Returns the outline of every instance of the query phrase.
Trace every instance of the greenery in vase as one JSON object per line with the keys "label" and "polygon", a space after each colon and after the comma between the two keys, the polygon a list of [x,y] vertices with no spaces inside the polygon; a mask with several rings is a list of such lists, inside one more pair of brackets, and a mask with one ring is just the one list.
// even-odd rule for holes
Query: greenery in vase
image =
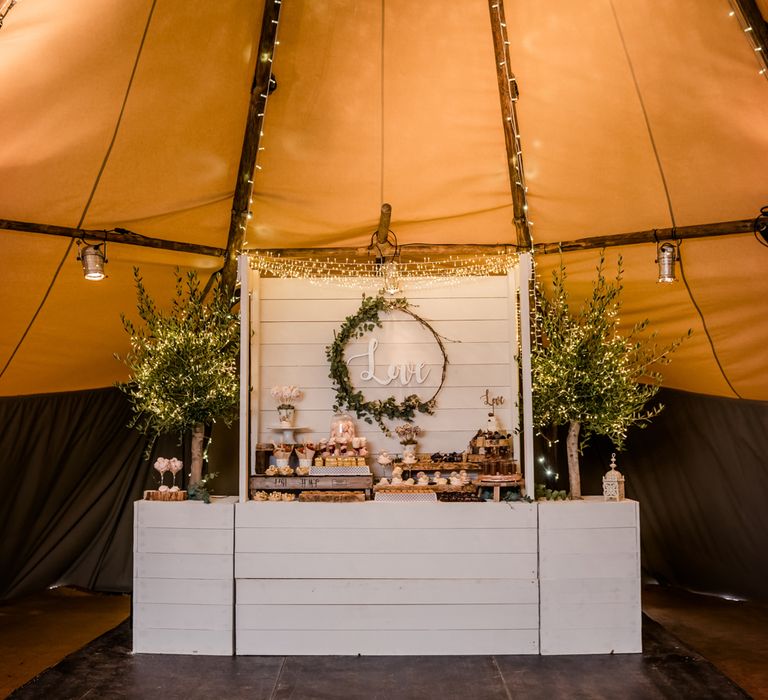
{"label": "greenery in vase", "polygon": [[531,353],[534,424],[541,430],[548,426],[569,425],[567,448],[571,497],[581,498],[578,455],[592,434],[607,435],[620,450],[630,426],[644,427],[664,406],[647,407],[648,402],[658,391],[662,378],[655,366],[670,362],[670,355],[685,338],[660,347],[655,342],[656,332],[644,336],[649,320],[636,324],[626,336],[618,333],[623,267],[619,257],[615,280],[607,280],[604,272],[605,260],[602,254],[592,292],[577,311],[571,309],[565,285],[566,273],[563,263],[553,272],[551,295],[545,294],[540,284],[536,285],[535,331],[537,340]]}
{"label": "greenery in vase", "polygon": [[221,417],[228,425],[236,415],[239,399],[238,363],[239,343],[239,317],[231,311],[233,300],[224,296],[218,287],[214,289],[211,300],[207,304],[196,272],[192,271],[183,276],[177,268],[175,293],[170,309],[166,312],[159,310],[145,287],[138,268],[134,268],[138,314],[144,324],[139,328],[122,314],[123,325],[131,337],[131,348],[124,360],[130,371],[130,381],[118,386],[129,398],[135,415],[130,425],[154,438],[165,433],[192,433],[191,484],[199,482],[202,477],[204,427]]}

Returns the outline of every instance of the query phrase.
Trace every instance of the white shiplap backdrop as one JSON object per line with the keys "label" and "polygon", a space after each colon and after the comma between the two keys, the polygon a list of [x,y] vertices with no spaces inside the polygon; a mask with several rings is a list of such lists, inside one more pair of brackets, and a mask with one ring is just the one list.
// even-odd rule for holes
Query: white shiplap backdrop
{"label": "white shiplap backdrop", "polygon": [[[516,315],[514,281],[511,275],[473,279],[451,287],[415,290],[405,293],[417,313],[444,337],[449,362],[444,386],[438,397],[435,415],[420,414],[414,421],[426,431],[419,441],[419,451],[463,451],[476,430],[485,424],[489,408],[482,403],[485,390],[504,398],[504,404],[496,411],[504,428],[512,431],[517,425]],[[270,390],[273,385],[298,385],[305,395],[296,405],[296,425],[309,429],[297,435],[297,439],[316,441],[329,434],[334,396],[325,349],[346,317],[357,312],[361,299],[361,290],[315,285],[305,280],[261,278],[252,272],[249,281],[251,297],[251,444],[268,442],[280,436],[270,428],[279,422]],[[368,360],[362,357],[350,361],[352,383],[370,399],[418,393],[424,400],[431,396],[439,383],[441,370],[440,350],[428,330],[402,312],[382,315],[383,326],[347,348],[347,357],[365,353],[370,335],[380,341],[376,353],[376,376],[385,377],[389,363],[423,362],[430,373],[420,386],[413,381],[402,387],[397,379],[385,387],[359,377]],[[397,453],[402,449],[395,438],[387,438],[374,422],[372,426],[357,418],[358,433],[367,437],[374,453],[384,449]]]}

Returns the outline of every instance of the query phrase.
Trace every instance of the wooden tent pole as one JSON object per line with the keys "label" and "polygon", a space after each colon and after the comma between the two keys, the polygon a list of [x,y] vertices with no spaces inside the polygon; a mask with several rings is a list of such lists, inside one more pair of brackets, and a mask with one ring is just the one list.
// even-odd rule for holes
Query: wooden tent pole
{"label": "wooden tent pole", "polygon": [[[754,218],[732,221],[672,228],[655,229],[596,237],[589,237],[554,243],[541,243],[534,246],[534,254],[551,254],[563,252],[648,243],[667,240],[680,240],[711,237],[752,234],[754,230]],[[35,223],[0,219],[0,231],[31,233],[106,241],[120,244],[154,248],[206,256],[223,257],[224,249],[190,243],[148,237],[122,228],[107,230],[82,229]],[[428,255],[432,256],[486,254],[515,251],[518,247],[505,244],[435,244],[406,244],[402,249],[405,254]],[[343,255],[352,259],[359,257],[368,257],[371,251],[366,247],[337,247],[333,248],[305,248],[259,249],[259,252],[276,254],[288,258],[336,258]]]}
{"label": "wooden tent pole", "polygon": [[379,245],[387,243],[391,219],[391,205],[387,203],[382,203],[381,210],[380,219],[377,232],[377,241]]}
{"label": "wooden tent pole", "polygon": [[215,247],[149,237],[121,228],[106,230],[80,229],[68,227],[11,220],[0,219],[0,230],[12,232],[32,233],[59,236],[78,239],[105,241],[122,244],[146,247],[207,256],[222,257],[225,253],[224,249]]}
{"label": "wooden tent pole", "polygon": [[600,248],[651,243],[667,240],[677,240],[734,235],[742,235],[754,232],[754,218],[734,221],[670,228],[663,228],[611,235],[582,238],[558,243],[536,244],[533,251],[537,254],[548,254]]}
{"label": "wooden tent pole", "polygon": [[222,291],[231,296],[234,292],[237,276],[237,259],[243,247],[248,218],[253,187],[253,181],[267,98],[269,92],[273,58],[281,5],[281,0],[266,0],[263,15],[254,77],[251,89],[250,100],[242,149],[235,188],[228,238],[224,262],[221,272]]}
{"label": "wooden tent pole", "polygon": [[[648,243],[667,240],[678,240],[722,236],[753,234],[754,219],[745,219],[735,221],[670,228],[663,228],[603,236],[576,239],[557,243],[541,243],[533,246],[533,254],[551,254],[563,252]],[[407,244],[401,247],[402,254],[406,257],[413,255],[428,255],[434,257],[445,255],[468,255],[513,252],[519,247],[506,244]],[[255,252],[277,255],[286,258],[336,259],[340,257],[355,258],[366,258],[370,250],[366,247],[336,247],[334,248],[297,248],[259,249]]]}
{"label": "wooden tent pole", "polygon": [[754,42],[761,50],[756,53],[762,64],[764,69],[768,71],[768,36],[768,26],[755,0],[731,0],[736,9],[740,12],[743,18],[753,35]]}
{"label": "wooden tent pole", "polygon": [[519,128],[515,105],[518,94],[517,84],[511,70],[508,46],[502,30],[506,25],[503,0],[488,0],[499,94],[504,135],[513,205],[514,220],[518,247],[529,251],[532,245],[525,204],[524,178],[522,168],[521,155],[518,148],[519,138]]}

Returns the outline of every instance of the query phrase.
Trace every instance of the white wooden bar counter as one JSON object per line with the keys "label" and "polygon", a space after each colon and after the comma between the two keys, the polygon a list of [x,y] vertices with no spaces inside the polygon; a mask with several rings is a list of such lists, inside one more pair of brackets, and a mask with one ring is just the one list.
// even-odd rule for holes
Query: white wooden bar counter
{"label": "white wooden bar counter", "polygon": [[639,510],[636,501],[604,502],[600,497],[581,501],[548,503],[290,503],[252,502],[219,504],[139,502],[135,506],[134,561],[134,651],[153,653],[295,655],[332,655],[574,654],[641,652]]}
{"label": "white wooden bar counter", "polygon": [[237,654],[320,655],[326,654],[425,655],[466,654],[529,654],[538,652],[537,518],[534,504],[361,503],[248,503],[235,506],[236,648]]}

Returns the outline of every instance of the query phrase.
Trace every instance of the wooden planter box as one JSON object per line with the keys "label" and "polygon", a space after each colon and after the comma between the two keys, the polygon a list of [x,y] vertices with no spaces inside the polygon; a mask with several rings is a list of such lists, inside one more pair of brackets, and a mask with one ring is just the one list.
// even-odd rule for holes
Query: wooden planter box
{"label": "wooden planter box", "polygon": [[602,497],[588,497],[579,501],[539,502],[539,545],[541,609],[541,654],[597,654],[642,652],[641,630],[639,504],[635,501],[605,502]]}
{"label": "wooden planter box", "polygon": [[214,655],[231,655],[233,651],[233,603],[234,504],[225,502],[208,504],[198,501],[172,502],[138,501],[134,505],[134,580],[133,603],[133,649],[135,653],[160,653]]}

